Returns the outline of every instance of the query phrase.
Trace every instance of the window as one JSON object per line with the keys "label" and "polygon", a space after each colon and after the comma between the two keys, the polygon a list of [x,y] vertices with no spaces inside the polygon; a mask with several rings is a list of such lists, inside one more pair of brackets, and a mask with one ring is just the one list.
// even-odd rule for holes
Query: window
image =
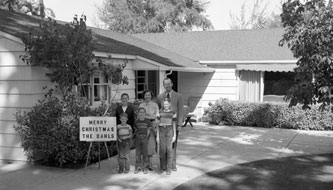
{"label": "window", "polygon": [[265,72],[265,76],[264,83],[265,84],[264,95],[286,95],[288,90],[289,90],[294,83],[293,79],[294,75],[294,73],[292,72]]}
{"label": "window", "polygon": [[157,71],[153,71],[139,70],[140,71],[136,71],[136,98],[139,99],[143,99],[143,91],[148,90],[152,91],[154,94],[154,96],[156,96],[158,91],[157,92],[158,86],[158,75]]}
{"label": "window", "polygon": [[287,93],[287,91],[291,88],[294,83],[293,76],[294,78],[294,72],[265,72],[264,85],[264,95],[263,100],[266,102],[284,102],[283,98]]}
{"label": "window", "polygon": [[99,73],[94,73],[87,82],[81,85],[80,92],[82,96],[87,98],[90,102],[90,104],[94,106],[98,106],[102,101],[108,101],[110,96],[109,87],[108,81],[106,76],[105,76],[101,73],[97,72]]}

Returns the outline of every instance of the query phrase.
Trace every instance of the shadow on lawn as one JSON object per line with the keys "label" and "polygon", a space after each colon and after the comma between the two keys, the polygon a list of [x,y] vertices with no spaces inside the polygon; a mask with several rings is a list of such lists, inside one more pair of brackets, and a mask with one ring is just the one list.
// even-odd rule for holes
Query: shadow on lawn
{"label": "shadow on lawn", "polygon": [[236,165],[226,168],[215,170],[193,179],[176,187],[174,190],[259,190],[257,189],[284,190],[290,189],[297,190],[324,190],[333,189],[333,153],[329,154],[309,155],[304,156],[282,157],[284,158],[262,160],[243,164]]}

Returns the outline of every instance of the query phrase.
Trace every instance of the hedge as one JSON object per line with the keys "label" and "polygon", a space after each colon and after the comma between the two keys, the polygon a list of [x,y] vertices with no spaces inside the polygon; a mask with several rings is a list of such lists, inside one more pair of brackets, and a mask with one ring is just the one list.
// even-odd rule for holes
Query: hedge
{"label": "hedge", "polygon": [[[85,116],[99,116],[103,115],[107,107],[105,104],[101,104],[98,108],[91,108],[86,100],[75,95],[71,95],[63,99],[59,99],[50,92],[45,99],[41,100],[29,111],[18,111],[16,114],[16,120],[18,125],[13,126],[20,136],[22,146],[29,160],[37,164],[50,166],[74,168],[81,167],[85,164],[87,153],[89,146],[89,142],[85,142],[79,141],[79,118]],[[91,163],[98,161],[99,152],[98,143],[93,143],[90,159]],[[107,142],[107,143],[111,156],[116,154],[116,142]],[[114,116],[115,108],[120,103],[114,103],[110,105],[107,114],[109,116]],[[104,144],[101,144],[101,159],[107,158],[107,153]],[[134,107],[137,107],[136,102]]]}
{"label": "hedge", "polygon": [[252,103],[236,101],[230,101],[227,99],[218,99],[215,103],[211,103],[209,108],[206,111],[205,116],[211,124],[220,125],[228,125],[247,126],[271,128],[275,127],[278,128],[299,129],[306,130],[333,130],[333,114],[329,111],[319,111],[319,105],[313,105],[311,109],[303,110],[300,105],[289,108],[287,103]]}

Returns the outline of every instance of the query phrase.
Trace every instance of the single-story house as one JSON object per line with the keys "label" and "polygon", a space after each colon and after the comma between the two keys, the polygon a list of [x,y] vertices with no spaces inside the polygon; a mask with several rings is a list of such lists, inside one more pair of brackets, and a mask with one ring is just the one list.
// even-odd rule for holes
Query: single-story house
{"label": "single-story house", "polygon": [[270,91],[272,83],[269,78],[284,78],[288,77],[288,72],[292,72],[296,65],[296,60],[289,49],[278,45],[284,32],[281,27],[276,29],[248,30],[202,31],[178,33],[135,34],[133,36],[175,52],[198,63],[215,69],[215,73],[204,73],[201,77],[196,73],[189,73],[178,75],[178,91],[183,94],[187,98],[193,96],[201,98],[199,104],[203,107],[207,107],[208,102],[213,101],[221,97],[228,98],[232,100],[238,100],[256,102],[262,102],[268,100],[275,94],[281,94]]}
{"label": "single-story house", "polygon": [[[281,72],[292,71],[296,62],[288,48],[278,46],[278,42],[282,37],[283,29],[263,30],[215,31],[177,33],[127,35],[91,27],[96,57],[103,59],[107,64],[121,64],[124,60],[128,61],[124,73],[129,79],[129,85],[120,85],[119,91],[114,84],[110,88],[108,83],[100,73],[96,73],[92,76],[88,85],[90,91],[87,96],[90,100],[92,106],[100,105],[101,100],[115,96],[115,101],[119,101],[121,93],[126,92],[130,95],[131,100],[142,98],[142,90],[149,89],[157,94],[163,91],[162,81],[167,76],[172,78],[174,82],[174,89],[184,95],[184,101],[199,115],[203,113],[204,108],[208,107],[208,103],[220,98],[228,98],[232,100],[257,101],[264,101],[264,76],[268,71]],[[38,27],[40,18],[17,13],[0,10],[0,160],[27,160],[20,145],[19,137],[12,126],[16,124],[14,115],[18,109],[29,110],[38,100],[43,98],[47,90],[45,86],[52,87],[53,85],[45,74],[48,70],[45,68],[28,66],[20,60],[19,56],[25,54],[24,45],[21,39],[22,34],[30,31],[31,27]]]}

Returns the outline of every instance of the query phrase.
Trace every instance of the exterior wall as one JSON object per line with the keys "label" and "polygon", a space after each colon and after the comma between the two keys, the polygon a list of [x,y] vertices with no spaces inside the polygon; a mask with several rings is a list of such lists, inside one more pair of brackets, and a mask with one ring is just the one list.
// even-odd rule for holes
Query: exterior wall
{"label": "exterior wall", "polygon": [[211,73],[199,73],[183,72],[179,72],[178,79],[178,83],[179,91],[184,97],[184,104],[188,105],[195,104],[195,112],[198,112],[199,114],[203,114],[204,108],[207,108],[209,102],[214,102],[220,98],[227,98],[231,100],[238,100],[238,80],[235,66],[227,66],[224,68],[217,68],[215,72]]}
{"label": "exterior wall", "polygon": [[[47,69],[40,67],[31,67],[22,62],[19,56],[25,54],[23,43],[17,38],[0,33],[0,162],[3,162],[7,160],[26,161],[26,157],[21,146],[19,136],[12,126],[16,125],[15,114],[18,110],[29,110],[33,105],[37,103],[37,100],[42,99],[49,88],[43,90],[43,87],[54,87],[54,84],[51,83],[46,75]],[[115,96],[114,101],[120,101],[121,94],[125,92],[129,94],[132,102],[135,98],[135,73],[133,69],[133,61],[129,59],[127,66],[125,67],[124,74],[129,78],[129,85],[119,85],[119,89],[116,85],[111,85],[111,97]],[[123,63],[123,59],[113,59],[108,62],[118,65]]]}
{"label": "exterior wall", "polygon": [[21,160],[25,162],[26,158],[21,147],[19,137],[13,127],[16,123],[14,114],[19,110],[29,110],[37,101],[37,100],[42,98],[47,90],[43,90],[43,86],[50,86],[50,83],[48,79],[45,75],[46,70],[39,67],[31,67],[22,62],[19,58],[20,55],[24,54],[24,46],[18,38],[0,34],[0,160]]}

